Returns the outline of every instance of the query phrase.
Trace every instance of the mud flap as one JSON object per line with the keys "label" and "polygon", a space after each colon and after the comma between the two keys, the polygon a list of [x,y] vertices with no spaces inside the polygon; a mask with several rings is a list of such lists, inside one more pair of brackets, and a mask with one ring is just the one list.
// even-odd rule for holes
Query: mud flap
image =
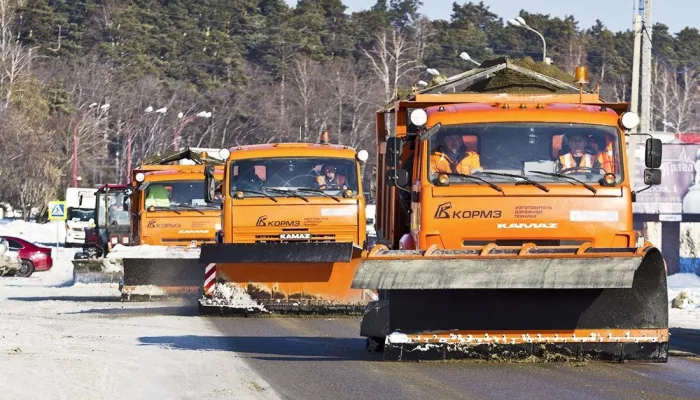
{"label": "mud flap", "polygon": [[[526,354],[538,356],[536,344],[548,345],[555,350],[559,348],[577,358],[599,359],[613,361],[630,360],[666,362],[668,345],[668,311],[665,263],[658,249],[650,248],[644,255],[624,256],[492,258],[488,257],[387,260],[367,260],[356,273],[352,288],[380,289],[391,310],[377,315],[386,315],[390,332],[431,336],[436,333],[455,332],[492,337],[495,333],[508,332],[525,335],[547,334],[560,338],[577,331],[598,332],[599,340],[595,343],[574,343],[575,336],[566,343],[514,343],[466,344],[456,341],[457,347],[449,347],[450,341],[442,343],[388,341],[384,350],[386,359],[406,360],[427,357],[421,359],[476,358],[502,353],[516,358]],[[369,333],[382,323],[373,318],[362,321],[361,332]],[[632,330],[647,332],[658,337],[627,338],[624,333]]]}
{"label": "mud flap", "polygon": [[281,243],[252,243],[202,244],[200,259],[203,264],[214,263],[316,263],[349,262],[363,251],[352,243],[333,243],[323,242],[319,243],[293,242],[285,242]]}
{"label": "mud flap", "polygon": [[134,300],[143,298],[162,297],[197,294],[201,290],[204,274],[204,266],[197,258],[122,258],[124,272],[123,279],[122,296],[123,300]]}

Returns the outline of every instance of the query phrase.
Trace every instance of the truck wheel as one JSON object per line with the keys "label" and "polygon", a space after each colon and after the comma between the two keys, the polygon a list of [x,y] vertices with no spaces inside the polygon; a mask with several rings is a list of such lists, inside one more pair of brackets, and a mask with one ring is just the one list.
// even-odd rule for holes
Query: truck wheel
{"label": "truck wheel", "polygon": [[384,348],[384,338],[374,337],[368,337],[366,340],[366,348],[368,352],[383,352]]}
{"label": "truck wheel", "polygon": [[35,269],[35,267],[33,263],[29,260],[22,260],[22,262],[21,266],[17,272],[17,276],[22,277],[29,277],[34,273]]}

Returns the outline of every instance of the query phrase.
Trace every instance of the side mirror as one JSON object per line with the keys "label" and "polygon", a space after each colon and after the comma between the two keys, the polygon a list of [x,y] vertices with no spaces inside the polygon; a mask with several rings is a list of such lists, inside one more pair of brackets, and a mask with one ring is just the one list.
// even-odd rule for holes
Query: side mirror
{"label": "side mirror", "polygon": [[125,196],[123,202],[123,207],[125,211],[130,211],[130,208],[131,198]]}
{"label": "side mirror", "polygon": [[661,171],[660,169],[645,169],[644,172],[644,183],[649,186],[658,185],[660,184],[662,180]]}
{"label": "side mirror", "polygon": [[387,170],[387,185],[391,186],[395,186],[399,187],[404,188],[409,185],[410,179],[409,174],[407,170],[401,169]]}
{"label": "side mirror", "polygon": [[216,188],[216,182],[214,176],[214,166],[205,166],[204,174],[205,176],[205,183],[204,188],[205,192],[204,194],[204,198],[207,203],[212,203],[214,200]]}
{"label": "side mirror", "polygon": [[[655,169],[660,168],[662,160],[662,143],[660,139],[652,138],[646,139],[645,152],[645,164],[647,168]],[[645,180],[646,178],[646,170],[645,172]]]}
{"label": "side mirror", "polygon": [[403,138],[391,137],[386,140],[387,142],[385,160],[387,166],[392,168],[398,165],[401,158],[403,143]]}

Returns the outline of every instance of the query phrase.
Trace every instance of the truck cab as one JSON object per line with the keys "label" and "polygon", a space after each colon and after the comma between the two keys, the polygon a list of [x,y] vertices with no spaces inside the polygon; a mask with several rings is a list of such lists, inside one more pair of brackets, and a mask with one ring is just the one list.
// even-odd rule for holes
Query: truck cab
{"label": "truck cab", "polygon": [[[152,245],[197,247],[204,243],[214,243],[216,232],[220,226],[221,202],[219,198],[208,204],[204,198],[204,165],[146,165],[133,171],[133,184],[134,189],[129,207],[132,215],[131,223],[133,245],[147,244]],[[216,175],[220,181],[223,176],[223,167],[217,167]]]}

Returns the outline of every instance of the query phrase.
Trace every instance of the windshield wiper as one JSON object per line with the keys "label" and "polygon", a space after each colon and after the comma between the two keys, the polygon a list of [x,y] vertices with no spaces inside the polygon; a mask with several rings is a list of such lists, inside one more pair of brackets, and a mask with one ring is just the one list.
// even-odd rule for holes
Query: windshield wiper
{"label": "windshield wiper", "polygon": [[502,176],[510,177],[518,179],[522,179],[527,183],[533,185],[542,190],[549,193],[549,189],[543,185],[522,175],[510,174],[504,173],[488,172],[480,171],[481,174],[489,175]]}
{"label": "windshield wiper", "polygon": [[275,192],[294,196],[300,198],[305,201],[308,202],[307,198],[298,194],[293,191],[289,190],[285,190],[273,188],[267,188],[267,187],[263,189],[265,190],[269,190]]}
{"label": "windshield wiper", "polygon": [[186,204],[176,204],[175,207],[180,207],[193,210],[198,212],[203,215],[204,215],[204,212],[190,205]]}
{"label": "windshield wiper", "polygon": [[541,171],[529,171],[527,172],[533,173],[562,178],[571,180],[577,182],[581,184],[589,190],[593,192],[594,194],[598,191],[593,187],[582,181],[576,178],[566,175],[559,173],[552,173]]}
{"label": "windshield wiper", "polygon": [[244,189],[235,189],[233,190],[244,192],[242,193],[247,193],[258,194],[266,197],[269,198],[275,202],[278,202],[276,198],[263,192],[259,191],[250,190]]}
{"label": "windshield wiper", "polygon": [[329,197],[333,199],[338,202],[340,202],[340,199],[339,199],[335,196],[325,193],[323,190],[312,188],[307,188],[301,187],[303,188],[297,188],[297,191],[301,191],[317,193],[322,195],[326,197]]}
{"label": "windshield wiper", "polygon": [[154,209],[157,211],[172,211],[179,215],[181,215],[181,213],[176,210],[171,208],[171,207],[158,206],[154,206]]}
{"label": "windshield wiper", "polygon": [[446,175],[451,176],[457,176],[475,180],[480,181],[485,183],[495,190],[501,193],[505,194],[501,188],[493,183],[478,177],[471,175],[456,173],[445,173]]}

